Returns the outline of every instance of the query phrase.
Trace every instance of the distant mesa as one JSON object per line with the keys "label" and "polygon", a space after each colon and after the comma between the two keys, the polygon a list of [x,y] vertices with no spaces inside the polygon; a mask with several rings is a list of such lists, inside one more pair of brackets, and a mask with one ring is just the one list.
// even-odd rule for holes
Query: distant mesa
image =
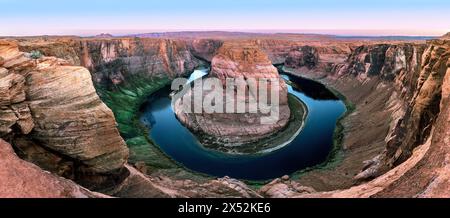
{"label": "distant mesa", "polygon": [[98,38],[113,38],[114,36],[108,33],[103,33],[99,34],[93,37]]}

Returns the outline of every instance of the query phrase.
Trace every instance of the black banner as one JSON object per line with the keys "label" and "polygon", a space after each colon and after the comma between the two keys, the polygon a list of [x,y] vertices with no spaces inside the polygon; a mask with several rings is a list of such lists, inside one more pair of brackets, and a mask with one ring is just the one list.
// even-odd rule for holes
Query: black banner
{"label": "black banner", "polygon": [[161,217],[162,214],[166,217],[220,217],[227,216],[260,217],[279,217],[284,214],[291,214],[297,217],[304,217],[332,215],[341,215],[346,216],[355,215],[359,217],[373,216],[386,217],[396,216],[403,217],[408,214],[429,216],[441,210],[445,213],[450,207],[450,200],[446,199],[1,199],[0,204],[1,213],[8,211],[17,216],[26,215],[39,215],[60,217],[69,216],[89,217],[110,215],[124,217]]}

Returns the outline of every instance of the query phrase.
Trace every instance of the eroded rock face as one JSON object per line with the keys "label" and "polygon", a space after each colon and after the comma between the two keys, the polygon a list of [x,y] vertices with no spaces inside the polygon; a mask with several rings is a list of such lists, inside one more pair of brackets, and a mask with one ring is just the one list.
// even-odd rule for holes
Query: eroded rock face
{"label": "eroded rock face", "polygon": [[22,197],[31,198],[64,198],[68,197],[72,198],[103,197],[108,197],[103,194],[92,192],[78,185],[71,181],[54,175],[48,172],[43,171],[39,167],[35,165],[20,159],[15,153],[11,146],[0,138],[0,197],[5,198],[18,198]]}
{"label": "eroded rock face", "polygon": [[428,138],[440,111],[440,105],[443,95],[442,86],[447,70],[447,63],[450,57],[450,44],[445,41],[434,41],[425,51],[421,60],[422,66],[418,76],[410,102],[408,106],[408,110],[404,117],[395,130],[398,137],[392,139],[388,142],[387,153],[389,164],[396,165],[406,160],[411,154],[413,149],[417,146],[424,143]]}
{"label": "eroded rock face", "polygon": [[[42,152],[34,152],[35,155],[29,156],[24,152],[24,156],[33,157],[30,161],[37,162],[51,154],[71,162],[73,168],[66,170],[73,171],[80,179],[83,174],[104,174],[115,173],[123,168],[128,156],[128,149],[117,131],[114,117],[110,109],[101,102],[94,89],[89,71],[82,67],[71,66],[67,61],[52,57],[41,57],[33,60],[28,53],[20,52],[16,43],[12,41],[0,41],[0,56],[2,60],[0,83],[0,135],[13,141],[17,138],[22,138],[21,145],[38,146],[45,148]],[[54,172],[63,175],[73,175],[73,173],[63,172]]]}
{"label": "eroded rock face", "polygon": [[294,195],[315,193],[316,192],[313,188],[309,187],[303,186],[299,183],[295,181],[290,179],[287,175],[280,178],[278,178],[273,180],[269,183],[263,186],[259,191],[263,196],[273,198],[286,198],[293,197],[296,196]]}
{"label": "eroded rock face", "polygon": [[126,39],[113,39],[107,40],[103,39],[97,40],[85,40],[81,41],[80,54],[82,58],[82,65],[89,68],[93,71],[93,78],[96,83],[106,85],[112,88],[112,85],[118,85],[131,80],[135,77],[139,77],[139,79],[149,79],[153,77],[169,77],[173,78],[192,71],[198,64],[198,60],[194,58],[188,49],[188,46],[183,42],[165,39],[140,39],[136,38],[132,39],[128,38]]}
{"label": "eroded rock face", "polygon": [[216,53],[221,46],[222,46],[223,42],[222,40],[206,39],[196,39],[198,40],[193,40],[189,43],[190,49],[193,55],[206,61],[211,62]]}
{"label": "eroded rock face", "polygon": [[35,64],[23,54],[19,52],[17,44],[7,41],[0,41],[0,57],[1,61],[0,70],[0,137],[4,136],[11,133],[14,126],[17,126],[21,133],[26,134],[30,133],[34,125],[28,105],[25,101],[26,100],[25,89],[25,79],[22,73],[23,69],[29,66],[33,67]]}
{"label": "eroded rock face", "polygon": [[361,80],[363,80],[370,76],[375,76],[388,81],[406,79],[408,80],[403,82],[413,83],[411,82],[418,78],[409,78],[406,76],[416,75],[415,71],[419,71],[421,55],[425,49],[425,45],[411,44],[406,43],[404,44],[383,44],[365,45],[355,48],[344,67],[342,67],[336,72],[340,75],[349,74],[356,76]]}
{"label": "eroded rock face", "polygon": [[37,38],[26,40],[19,40],[19,50],[29,52],[34,51],[38,51],[42,54],[46,56],[54,56],[68,61],[71,65],[75,65],[79,66],[81,63],[80,57],[76,54],[79,52],[77,48],[78,44],[74,37],[66,38],[62,38],[54,39],[46,37],[37,37]]}
{"label": "eroded rock face", "polygon": [[319,56],[318,52],[315,47],[308,46],[304,46],[290,52],[289,52],[285,62],[285,66],[288,67],[294,68],[307,67],[308,69],[312,69],[313,68],[318,64],[319,60]]}
{"label": "eroded rock face", "polygon": [[[212,68],[208,78],[218,78],[226,90],[226,80],[230,78],[241,78],[248,93],[258,99],[256,93],[249,89],[249,82],[244,80],[249,78],[256,79],[275,79],[279,84],[279,88],[269,82],[267,91],[270,96],[272,89],[279,97],[279,118],[272,124],[261,124],[261,117],[269,115],[260,112],[256,113],[249,113],[248,110],[244,113],[226,113],[225,106],[222,113],[207,113],[205,110],[200,113],[186,113],[183,109],[181,98],[175,105],[175,112],[180,121],[195,131],[201,132],[216,137],[220,140],[227,143],[243,143],[252,142],[275,133],[284,127],[289,120],[290,112],[287,102],[287,88],[284,82],[280,77],[276,69],[265,54],[254,44],[242,42],[225,42],[212,61]],[[249,95],[241,96],[245,99],[236,99],[236,101],[245,102],[249,102]],[[237,92],[235,88],[231,96],[235,97]],[[203,96],[210,94],[204,91]],[[184,96],[189,98],[191,93]]]}
{"label": "eroded rock face", "polygon": [[[344,123],[350,132],[344,138],[344,150],[350,157],[344,159],[343,165],[333,170],[343,174],[349,172],[353,164],[347,161],[356,162],[357,156],[351,152],[359,150],[361,157],[367,150],[374,155],[372,159],[361,161],[361,172],[354,175],[353,181],[363,183],[353,187],[349,184],[341,190],[335,190],[327,192],[301,193],[292,195],[298,197],[388,197],[398,196],[415,197],[448,196],[446,173],[448,166],[447,162],[448,132],[448,106],[446,102],[449,96],[446,80],[448,74],[449,44],[448,40],[434,40],[424,44],[414,44],[404,43],[364,45],[355,49],[346,63],[337,68],[333,75],[329,75],[323,80],[343,93],[357,105],[356,111],[344,119]],[[339,178],[339,173],[334,175],[330,172],[315,172],[303,175],[299,180],[300,184],[312,184],[311,181],[323,181]],[[365,132],[363,137],[357,138],[358,131],[354,130],[352,126],[366,126],[362,129],[371,129],[371,133],[377,131],[380,137],[375,137],[371,134]],[[292,189],[287,186],[277,183],[277,192],[286,193]],[[366,142],[373,143],[361,150],[359,144],[363,143],[365,138],[373,138]],[[372,117],[361,120],[365,123],[357,124],[358,116],[367,116]],[[390,122],[382,122],[382,116],[390,116]]]}
{"label": "eroded rock face", "polygon": [[29,107],[25,102],[25,91],[24,87],[25,81],[24,77],[18,74],[12,73],[10,74],[6,68],[0,68],[0,78],[2,78],[0,81],[0,136],[3,136],[12,132],[12,128],[16,126],[20,129],[21,133],[26,134],[30,133],[34,126]]}
{"label": "eroded rock face", "polygon": [[[215,41],[211,42],[212,48],[208,47],[210,41],[200,41],[198,46],[192,46],[184,41],[167,39],[137,38],[104,38],[82,39],[73,38],[71,39],[55,39],[42,42],[43,41],[20,42],[20,48],[25,51],[30,51],[37,50],[48,56],[55,56],[67,60],[76,65],[80,65],[88,68],[91,72],[93,80],[96,85],[100,85],[109,90],[115,89],[119,85],[126,85],[137,78],[141,80],[151,79],[155,77],[168,77],[173,78],[193,71],[193,70],[200,62],[190,53],[192,47],[196,48],[199,52],[199,55],[203,54],[207,55],[209,50],[217,46]],[[198,45],[194,43],[192,45]]]}
{"label": "eroded rock face", "polygon": [[27,95],[35,126],[32,137],[43,145],[53,150],[82,162],[88,170],[97,173],[104,173],[115,170],[120,169],[126,161],[128,156],[128,151],[123,140],[118,133],[113,114],[98,97],[93,86],[89,71],[83,67],[63,66],[53,63],[47,63],[55,60],[39,60],[38,67],[27,75]]}
{"label": "eroded rock face", "polygon": [[203,182],[196,182],[188,179],[182,180],[177,180],[166,176],[154,177],[146,176],[130,166],[126,168],[130,171],[130,175],[123,182],[110,192],[112,195],[120,197],[141,197],[145,198],[152,197],[187,198],[228,197],[251,198],[258,198],[262,196],[252,189],[251,189],[244,183],[238,180],[227,177],[213,179]]}

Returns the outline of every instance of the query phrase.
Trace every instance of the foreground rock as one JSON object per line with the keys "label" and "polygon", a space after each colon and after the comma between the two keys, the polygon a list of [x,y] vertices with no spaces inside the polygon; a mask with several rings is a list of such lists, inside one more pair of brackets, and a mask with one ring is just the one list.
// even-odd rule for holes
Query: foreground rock
{"label": "foreground rock", "polygon": [[49,172],[45,172],[35,165],[20,159],[15,153],[11,146],[0,138],[0,198],[18,198],[22,197],[31,198],[61,198],[70,197],[74,198],[101,197],[106,197],[108,196],[98,193],[92,192],[74,183],[74,182],[54,175]]}
{"label": "foreground rock", "polygon": [[[89,71],[82,67],[70,66],[66,61],[52,57],[40,57],[32,58],[29,53],[20,52],[16,43],[9,41],[0,41],[0,57],[2,57],[0,88],[3,92],[0,96],[0,135],[17,143],[18,148],[22,146],[21,155],[36,163],[50,156],[58,160],[54,165],[63,164],[64,167],[52,167],[59,169],[56,173],[78,179],[82,182],[94,187],[107,181],[111,175],[119,174],[128,156],[128,150],[123,140],[118,133],[112,111],[99,99],[94,88]],[[26,152],[41,151],[36,153],[28,153]],[[37,146],[34,150],[29,148]]]}
{"label": "foreground rock", "polygon": [[[239,102],[250,103],[252,96],[255,101],[254,106],[259,102],[258,94],[249,88],[251,84],[248,79],[275,79],[279,84],[278,88],[274,83],[269,82],[267,91],[270,100],[271,92],[277,94],[279,99],[279,117],[272,123],[268,124],[262,123],[263,117],[270,116],[270,113],[262,112],[258,109],[256,113],[249,112],[247,105],[245,113],[237,113],[236,106],[233,106],[235,112],[227,114],[225,105],[220,112],[208,113],[204,107],[201,113],[196,112],[192,113],[184,111],[181,98],[175,103],[175,113],[180,120],[191,129],[214,137],[226,144],[234,144],[254,142],[260,139],[271,135],[282,129],[289,122],[290,112],[287,102],[287,89],[286,85],[279,75],[276,68],[272,64],[266,55],[256,46],[250,43],[242,42],[225,42],[214,57],[212,61],[212,68],[208,78],[218,78],[224,89],[226,89],[226,80],[232,78],[240,78],[244,84],[242,84],[246,91],[246,96],[239,97],[237,93],[238,84],[229,96],[235,98],[235,102]],[[196,92],[193,89],[192,92],[187,94],[184,98],[191,98],[191,94]],[[203,91],[203,98],[213,92]],[[259,81],[255,84],[257,89],[261,85]],[[221,97],[225,97],[225,91],[219,94]],[[269,106],[275,108],[276,105]],[[192,109],[195,103],[192,103]]]}

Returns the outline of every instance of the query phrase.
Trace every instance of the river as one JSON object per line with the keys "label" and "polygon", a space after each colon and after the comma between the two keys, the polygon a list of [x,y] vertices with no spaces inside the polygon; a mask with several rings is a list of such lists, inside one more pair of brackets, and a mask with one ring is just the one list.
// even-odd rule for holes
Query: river
{"label": "river", "polygon": [[[337,120],[345,113],[346,109],[344,103],[336,97],[323,85],[314,81],[293,76],[281,74],[284,79],[294,85],[288,85],[288,90],[290,94],[294,95],[306,104],[308,112],[303,129],[292,141],[283,147],[270,153],[253,155],[234,155],[206,149],[201,145],[193,134],[177,120],[171,106],[170,86],[164,88],[151,95],[143,108],[140,121],[149,128],[149,137],[169,156],[188,169],[218,177],[227,176],[240,179],[255,180],[265,180],[291,174],[295,172],[321,163],[325,161],[333,147],[333,135]],[[208,74],[208,69],[202,68],[194,71],[190,76],[189,82]]]}

